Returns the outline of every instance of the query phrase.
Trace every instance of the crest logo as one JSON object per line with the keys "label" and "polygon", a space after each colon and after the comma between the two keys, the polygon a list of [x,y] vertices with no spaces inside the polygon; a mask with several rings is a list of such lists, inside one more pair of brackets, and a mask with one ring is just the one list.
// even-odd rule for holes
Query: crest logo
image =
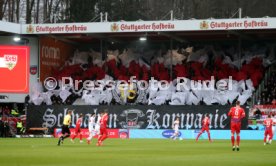
{"label": "crest logo", "polygon": [[202,21],[200,24],[200,29],[205,30],[209,28],[209,25],[207,21]]}
{"label": "crest logo", "polygon": [[119,31],[119,25],[115,23],[114,22],[111,26],[111,30],[112,32],[116,32]]}
{"label": "crest logo", "polygon": [[9,69],[10,70],[11,70],[16,66],[18,58],[17,55],[4,55],[4,61],[5,67]]}
{"label": "crest logo", "polygon": [[26,32],[29,33],[34,33],[34,29],[32,25],[30,25],[26,28]]}
{"label": "crest logo", "polygon": [[37,73],[37,66],[31,66],[30,68],[30,72],[33,76],[34,75]]}
{"label": "crest logo", "polygon": [[141,128],[144,123],[143,121],[139,121],[139,118],[146,116],[145,115],[142,110],[136,109],[127,109],[129,110],[124,110],[121,114],[120,116],[123,117],[125,117],[125,121],[120,122],[120,124],[123,129],[130,128],[138,129]]}

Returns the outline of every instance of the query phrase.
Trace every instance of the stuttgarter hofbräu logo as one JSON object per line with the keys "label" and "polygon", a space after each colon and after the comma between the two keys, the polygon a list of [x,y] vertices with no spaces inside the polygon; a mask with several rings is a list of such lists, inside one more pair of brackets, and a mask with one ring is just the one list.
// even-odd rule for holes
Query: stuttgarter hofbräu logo
{"label": "stuttgarter hofbr\u00e4u logo", "polygon": [[18,56],[16,55],[3,55],[5,56],[1,58],[0,56],[0,68],[8,68],[9,70],[13,70],[13,69],[16,65],[18,60]]}
{"label": "stuttgarter hofbr\u00e4u logo", "polygon": [[111,26],[111,30],[112,32],[116,32],[119,31],[119,25],[115,23],[114,22]]}
{"label": "stuttgarter hofbr\u00e4u logo", "polygon": [[27,26],[26,31],[28,33],[34,33],[34,29],[32,25],[28,25],[30,26]]}
{"label": "stuttgarter hofbr\u00e4u logo", "polygon": [[205,30],[209,28],[209,25],[207,21],[202,21],[200,24],[200,29]]}

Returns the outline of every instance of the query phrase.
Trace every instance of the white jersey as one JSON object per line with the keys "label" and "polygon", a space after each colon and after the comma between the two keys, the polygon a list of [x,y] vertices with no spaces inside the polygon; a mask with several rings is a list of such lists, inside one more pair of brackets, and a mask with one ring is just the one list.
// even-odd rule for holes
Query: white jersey
{"label": "white jersey", "polygon": [[175,120],[173,125],[173,129],[176,131],[180,130],[179,129],[179,120]]}
{"label": "white jersey", "polygon": [[87,139],[89,142],[90,144],[90,142],[94,135],[95,136],[96,135],[95,124],[96,126],[95,120],[96,116],[91,116],[89,119],[88,127],[89,131],[89,137],[88,135]]}
{"label": "white jersey", "polygon": [[99,131],[100,129],[100,124],[101,116],[98,116],[97,121],[95,126],[95,130]]}
{"label": "white jersey", "polygon": [[88,125],[89,131],[92,130],[94,130],[95,124],[96,126],[95,120],[95,116],[91,116],[89,119],[89,124]]}

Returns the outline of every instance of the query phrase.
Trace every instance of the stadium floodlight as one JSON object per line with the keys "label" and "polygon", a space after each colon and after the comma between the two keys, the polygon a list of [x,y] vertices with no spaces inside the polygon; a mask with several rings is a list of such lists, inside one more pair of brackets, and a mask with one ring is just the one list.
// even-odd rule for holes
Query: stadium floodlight
{"label": "stadium floodlight", "polygon": [[14,42],[16,42],[18,44],[27,45],[29,43],[29,39],[23,37],[22,39],[20,36],[14,36],[14,39],[13,37]]}
{"label": "stadium floodlight", "polygon": [[16,36],[12,39],[16,42],[17,42],[21,40],[21,38],[17,36]]}
{"label": "stadium floodlight", "polygon": [[147,39],[147,37],[140,37],[139,40],[142,41],[146,41]]}

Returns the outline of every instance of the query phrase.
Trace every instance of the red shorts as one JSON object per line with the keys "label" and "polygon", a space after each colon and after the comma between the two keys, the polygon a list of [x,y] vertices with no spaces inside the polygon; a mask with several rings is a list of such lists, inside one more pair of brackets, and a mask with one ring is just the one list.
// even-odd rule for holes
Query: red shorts
{"label": "red shorts", "polygon": [[81,128],[75,128],[75,132],[76,134],[81,132]]}
{"label": "red shorts", "polygon": [[98,135],[108,135],[107,128],[100,128],[100,134]]}
{"label": "red shorts", "polygon": [[240,133],[241,123],[231,123],[231,133],[235,133],[239,134]]}
{"label": "red shorts", "polygon": [[273,135],[273,134],[272,130],[265,130],[264,136],[265,134],[265,136],[269,135],[271,138]]}
{"label": "red shorts", "polygon": [[209,127],[202,127],[201,132],[205,132],[203,131],[209,132]]}

